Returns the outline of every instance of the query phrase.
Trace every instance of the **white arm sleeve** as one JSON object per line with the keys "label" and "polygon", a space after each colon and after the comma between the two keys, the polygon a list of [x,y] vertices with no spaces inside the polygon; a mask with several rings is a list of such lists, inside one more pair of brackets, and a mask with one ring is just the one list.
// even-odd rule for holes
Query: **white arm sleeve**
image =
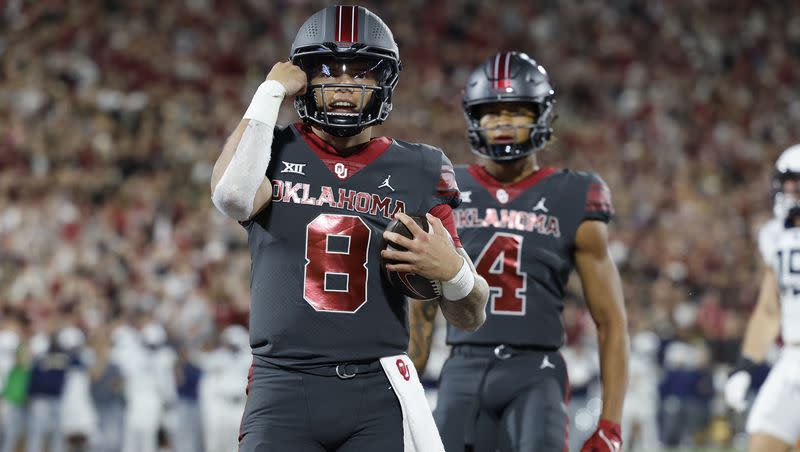
{"label": "white arm sleeve", "polygon": [[271,157],[274,129],[281,103],[285,94],[283,84],[269,79],[259,86],[244,117],[249,121],[232,158],[216,186],[212,195],[212,200],[217,209],[226,215],[239,221],[248,220],[253,212],[253,205],[256,194],[264,179]]}

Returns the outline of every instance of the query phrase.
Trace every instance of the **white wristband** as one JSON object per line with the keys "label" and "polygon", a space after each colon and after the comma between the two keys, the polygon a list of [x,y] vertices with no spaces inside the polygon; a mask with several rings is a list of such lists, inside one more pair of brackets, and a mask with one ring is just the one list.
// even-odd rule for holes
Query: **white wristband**
{"label": "white wristband", "polygon": [[273,80],[265,80],[258,88],[255,93],[247,110],[244,115],[243,119],[252,119],[268,125],[273,128],[276,123],[281,104],[286,92],[285,88],[280,82]]}
{"label": "white wristband", "polygon": [[470,267],[462,255],[462,265],[459,271],[452,279],[442,282],[442,293],[444,298],[451,301],[460,300],[466,297],[472,290],[475,284],[475,279]]}

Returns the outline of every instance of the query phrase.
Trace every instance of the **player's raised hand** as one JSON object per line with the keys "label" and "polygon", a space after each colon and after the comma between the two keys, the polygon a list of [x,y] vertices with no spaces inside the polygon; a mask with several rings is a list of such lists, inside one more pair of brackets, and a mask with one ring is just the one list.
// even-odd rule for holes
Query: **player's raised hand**
{"label": "player's raised hand", "polygon": [[283,85],[286,91],[286,96],[302,95],[306,92],[307,84],[307,77],[304,71],[299,67],[287,61],[282,61],[276,63],[267,75],[266,80],[273,80],[277,81]]}
{"label": "player's raised hand", "polygon": [[393,232],[384,232],[384,239],[408,249],[404,251],[382,250],[383,258],[399,261],[394,264],[387,264],[386,268],[391,271],[414,273],[432,280],[446,281],[454,277],[461,267],[463,260],[456,250],[447,231],[440,220],[431,214],[425,214],[429,224],[429,232],[425,232],[412,218],[403,213],[399,213],[395,216],[412,232],[414,239],[409,239]]}

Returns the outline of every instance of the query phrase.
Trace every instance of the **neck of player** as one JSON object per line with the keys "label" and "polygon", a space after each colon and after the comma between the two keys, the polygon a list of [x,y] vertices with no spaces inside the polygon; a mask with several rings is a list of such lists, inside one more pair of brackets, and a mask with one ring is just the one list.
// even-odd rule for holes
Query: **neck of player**
{"label": "neck of player", "polygon": [[514,161],[508,162],[503,162],[486,159],[482,165],[491,176],[498,181],[505,184],[512,184],[521,181],[540,169],[539,168],[535,154],[530,155]]}
{"label": "neck of player", "polygon": [[335,136],[319,128],[312,126],[312,131],[324,141],[333,147],[344,156],[346,156],[358,151],[355,147],[362,145],[370,141],[372,132],[372,128],[368,127],[358,134],[347,137],[343,137]]}

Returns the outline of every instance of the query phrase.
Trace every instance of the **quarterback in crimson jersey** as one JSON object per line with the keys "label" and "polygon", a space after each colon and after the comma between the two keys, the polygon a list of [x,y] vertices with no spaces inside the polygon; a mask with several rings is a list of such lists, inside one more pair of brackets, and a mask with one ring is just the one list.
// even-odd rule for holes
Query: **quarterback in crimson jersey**
{"label": "quarterback in crimson jersey", "polygon": [[[479,164],[456,168],[456,176],[461,192],[461,204],[455,211],[456,224],[463,246],[490,287],[486,322],[478,331],[466,331],[455,326],[448,327],[447,340],[453,350],[442,370],[435,418],[447,451],[565,451],[568,429],[566,402],[569,394],[566,365],[559,351],[565,336],[562,315],[565,286],[572,269],[576,269],[582,282],[585,298],[598,330],[603,384],[603,412],[596,431],[583,447],[584,452],[619,451],[621,446],[620,419],[626,385],[628,342],[620,277],[607,249],[607,224],[613,213],[609,189],[596,174],[538,166],[536,154],[551,138],[555,95],[545,69],[522,52],[502,52],[491,57],[471,74],[465,91],[464,106],[472,149],[482,157]],[[411,357],[420,369],[424,367],[429,349],[435,306],[420,305],[412,309]]]}
{"label": "quarterback in crimson jersey", "polygon": [[[488,287],[462,249],[453,225],[452,209],[459,201],[452,165],[439,148],[373,136],[371,127],[384,121],[392,109],[391,98],[401,67],[398,49],[390,30],[375,14],[358,6],[332,6],[315,13],[301,27],[291,49],[291,62],[277,63],[257,91],[243,119],[223,149],[212,175],[212,199],[219,210],[240,222],[246,229],[252,259],[251,278],[250,340],[253,356],[239,446],[241,452],[298,451],[404,451],[404,445],[412,443],[426,451],[444,450],[429,409],[412,401],[424,396],[410,360],[404,353],[408,347],[407,300],[383,278],[382,257],[395,262],[385,268],[441,281],[443,298],[436,300],[450,322],[470,331],[483,324]],[[302,122],[285,128],[274,128],[280,103],[285,96],[295,96],[295,106]],[[412,240],[384,230],[388,223],[397,216],[415,234]],[[404,213],[427,216],[432,233],[426,233]],[[408,251],[380,250],[383,238],[403,247]],[[416,419],[409,428],[403,417]]]}

